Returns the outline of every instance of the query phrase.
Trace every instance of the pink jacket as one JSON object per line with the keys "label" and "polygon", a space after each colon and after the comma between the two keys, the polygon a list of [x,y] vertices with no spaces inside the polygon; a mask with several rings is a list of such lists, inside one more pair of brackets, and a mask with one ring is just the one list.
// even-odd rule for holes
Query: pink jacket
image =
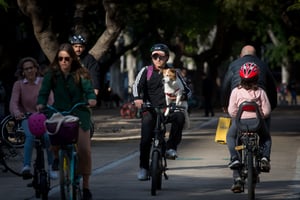
{"label": "pink jacket", "polygon": [[[16,81],[13,86],[12,93],[10,101],[9,109],[11,114],[15,116],[16,114],[28,112],[32,113],[36,112],[37,99],[43,78],[41,77],[37,77],[35,82],[33,83],[35,84],[29,84],[29,82],[25,79]],[[53,102],[53,94],[51,93],[49,97],[48,104],[52,104]]]}
{"label": "pink jacket", "polygon": [[[269,116],[271,111],[271,106],[265,91],[264,90],[260,88],[256,91],[252,90],[247,90],[243,88],[239,88],[237,87],[232,90],[230,97],[228,109],[228,112],[231,117],[235,117],[237,113],[239,105],[243,102],[246,101],[253,101],[257,103],[258,105],[263,118],[265,118]],[[256,114],[252,112],[245,112],[247,111],[243,112],[242,119],[249,118],[255,118]]]}

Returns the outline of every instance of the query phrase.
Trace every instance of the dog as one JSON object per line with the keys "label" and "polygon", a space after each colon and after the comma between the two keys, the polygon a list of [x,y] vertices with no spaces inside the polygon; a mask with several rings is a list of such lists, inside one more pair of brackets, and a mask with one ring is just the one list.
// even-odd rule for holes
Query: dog
{"label": "dog", "polygon": [[[184,88],[183,84],[182,83],[179,79],[175,69],[173,68],[167,68],[169,69],[164,69],[162,70],[163,76],[164,90],[166,102],[167,105],[170,105],[171,103],[175,103],[176,105],[185,107],[184,111],[185,119],[185,128],[190,128],[189,115],[187,109],[188,109],[188,105],[187,101],[182,101],[181,99],[183,94]],[[169,116],[170,109],[168,106],[165,112],[165,116]]]}

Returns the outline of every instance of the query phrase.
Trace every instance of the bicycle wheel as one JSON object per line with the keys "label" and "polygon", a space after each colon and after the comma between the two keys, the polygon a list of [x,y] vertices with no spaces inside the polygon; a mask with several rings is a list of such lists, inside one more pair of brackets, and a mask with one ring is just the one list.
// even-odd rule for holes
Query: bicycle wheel
{"label": "bicycle wheel", "polygon": [[60,150],[59,157],[59,165],[60,183],[60,189],[61,199],[64,200],[68,200],[72,199],[72,188],[71,181],[70,176],[71,178],[70,167],[70,159],[65,150]]}
{"label": "bicycle wheel", "polygon": [[72,191],[73,200],[80,200],[82,199],[80,185],[80,178],[78,174],[77,175],[77,170],[78,158],[76,152],[73,152],[72,163],[71,161],[71,166],[73,166],[71,172]]}
{"label": "bicycle wheel", "polygon": [[48,200],[48,195],[50,188],[50,183],[49,178],[46,172],[44,171],[40,173],[40,192],[42,200]]}
{"label": "bicycle wheel", "polygon": [[12,145],[15,147],[20,148],[24,146],[25,140],[25,136],[24,131],[21,126],[21,121],[17,121],[12,115],[7,115],[1,122],[1,137],[3,140],[3,141]]}
{"label": "bicycle wheel", "polygon": [[255,174],[254,174],[253,157],[253,153],[250,151],[248,151],[247,153],[247,157],[248,173],[247,179],[248,185],[248,200],[254,200],[255,198],[255,185],[254,181],[255,177],[254,179]]}
{"label": "bicycle wheel", "polygon": [[4,144],[1,140],[0,149],[1,147],[2,161],[3,166],[4,164],[5,169],[18,176],[21,176],[21,174],[20,170],[23,166],[23,161],[24,157],[23,153],[23,149],[17,148],[9,144],[5,143]]}
{"label": "bicycle wheel", "polygon": [[152,155],[151,164],[151,195],[156,195],[156,190],[162,189],[161,188],[162,179],[161,164],[161,160],[160,155],[158,151],[153,151]]}

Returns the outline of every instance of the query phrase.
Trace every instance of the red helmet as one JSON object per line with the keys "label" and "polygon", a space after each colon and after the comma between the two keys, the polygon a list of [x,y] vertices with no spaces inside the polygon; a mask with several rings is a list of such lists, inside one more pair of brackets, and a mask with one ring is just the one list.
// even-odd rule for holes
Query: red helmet
{"label": "red helmet", "polygon": [[250,79],[255,77],[258,76],[259,72],[259,68],[258,67],[255,63],[248,62],[244,64],[243,64],[240,69],[240,77],[243,79]]}

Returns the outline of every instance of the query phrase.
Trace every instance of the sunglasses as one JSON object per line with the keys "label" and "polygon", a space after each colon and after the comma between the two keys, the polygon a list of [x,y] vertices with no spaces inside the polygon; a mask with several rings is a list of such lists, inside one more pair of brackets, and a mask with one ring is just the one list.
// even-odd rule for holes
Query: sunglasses
{"label": "sunglasses", "polygon": [[30,66],[30,67],[23,68],[23,71],[29,71],[34,69],[34,66]]}
{"label": "sunglasses", "polygon": [[162,60],[166,58],[166,56],[162,56],[158,54],[154,54],[151,56],[153,60],[158,60],[156,59]]}
{"label": "sunglasses", "polygon": [[58,57],[58,59],[60,62],[64,60],[67,62],[71,61],[70,60],[70,57]]}

